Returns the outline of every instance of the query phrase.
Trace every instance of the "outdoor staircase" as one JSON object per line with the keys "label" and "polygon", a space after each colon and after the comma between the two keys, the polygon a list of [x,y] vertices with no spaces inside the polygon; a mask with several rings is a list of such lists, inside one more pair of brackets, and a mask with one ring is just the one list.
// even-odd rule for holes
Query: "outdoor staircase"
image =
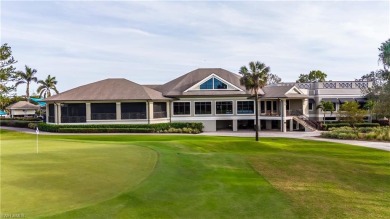
{"label": "outdoor staircase", "polygon": [[300,116],[295,116],[294,115],[293,120],[297,122],[303,126],[305,127],[305,131],[317,131],[319,128],[319,124],[314,121],[310,120],[309,118],[304,115],[298,115]]}

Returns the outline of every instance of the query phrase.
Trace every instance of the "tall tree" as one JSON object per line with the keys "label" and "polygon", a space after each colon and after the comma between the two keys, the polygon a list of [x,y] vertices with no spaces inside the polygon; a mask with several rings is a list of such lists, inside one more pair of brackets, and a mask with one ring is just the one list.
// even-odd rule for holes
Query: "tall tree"
{"label": "tall tree", "polygon": [[323,121],[325,125],[325,118],[326,112],[331,112],[332,115],[335,110],[333,103],[329,101],[321,101],[321,103],[315,108],[317,109],[321,109],[323,113]]}
{"label": "tall tree", "polygon": [[309,74],[301,74],[296,82],[298,83],[302,83],[319,82],[324,82],[326,80],[327,76],[327,74],[319,70],[312,70],[314,71],[310,71]]}
{"label": "tall tree", "polygon": [[346,101],[340,108],[339,115],[339,119],[342,121],[348,122],[353,128],[357,122],[363,122],[363,119],[367,113],[366,112],[365,110],[361,109],[359,109],[359,105],[357,102],[353,101]]}
{"label": "tall tree", "polygon": [[282,80],[279,76],[275,74],[269,73],[268,76],[267,85],[276,84],[280,83]]}
{"label": "tall tree", "polygon": [[41,97],[43,96],[44,98],[49,97],[51,96],[51,92],[52,90],[57,94],[59,93],[56,87],[57,82],[56,77],[52,77],[49,74],[45,80],[40,80],[36,83],[40,84],[40,85],[37,90],[38,94],[39,93],[40,98]]}
{"label": "tall tree", "polygon": [[15,61],[12,55],[12,51],[10,46],[9,46],[5,42],[0,48],[0,94],[2,95],[6,95],[9,91],[13,90],[13,86],[9,86],[8,84],[11,80],[12,81],[15,68],[12,66],[18,61]]}
{"label": "tall tree", "polygon": [[37,70],[31,68],[26,65],[25,68],[25,72],[19,71],[16,74],[16,78],[17,82],[16,82],[15,86],[20,86],[18,85],[26,83],[26,98],[29,99],[30,95],[30,86],[31,82],[37,82],[38,78],[34,76],[37,72]]}
{"label": "tall tree", "polygon": [[372,122],[372,112],[374,108],[376,103],[375,102],[374,100],[370,99],[365,103],[364,108],[364,109],[368,111],[370,117],[369,118],[369,122]]}
{"label": "tall tree", "polygon": [[245,86],[248,91],[249,89],[253,95],[254,93],[255,99],[255,123],[256,141],[260,140],[259,139],[259,126],[258,121],[259,113],[258,106],[259,90],[268,84],[267,83],[268,77],[270,73],[270,67],[266,66],[265,64],[258,61],[254,62],[253,61],[249,63],[249,71],[246,66],[242,66],[239,71],[239,72],[242,76],[240,79],[240,83]]}
{"label": "tall tree", "polygon": [[382,63],[383,65],[385,70],[389,69],[390,67],[390,39],[386,40],[388,41],[383,42],[379,48],[378,47],[379,52],[380,50],[379,57],[378,61]]}

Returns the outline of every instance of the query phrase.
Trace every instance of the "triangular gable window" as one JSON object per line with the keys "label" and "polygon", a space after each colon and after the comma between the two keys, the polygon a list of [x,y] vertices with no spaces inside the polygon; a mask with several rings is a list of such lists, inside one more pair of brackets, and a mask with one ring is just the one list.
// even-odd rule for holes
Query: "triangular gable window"
{"label": "triangular gable window", "polygon": [[211,78],[202,84],[200,85],[200,89],[203,90],[207,89],[208,90],[212,90],[227,89],[228,85],[224,83],[217,79],[213,77],[214,78]]}

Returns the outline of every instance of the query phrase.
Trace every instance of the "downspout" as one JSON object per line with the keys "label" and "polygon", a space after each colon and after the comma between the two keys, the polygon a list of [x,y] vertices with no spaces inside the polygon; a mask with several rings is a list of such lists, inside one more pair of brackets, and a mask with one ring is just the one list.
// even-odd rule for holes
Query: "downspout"
{"label": "downspout", "polygon": [[283,133],[284,131],[284,107],[283,100],[281,99],[279,99],[280,105],[281,121],[281,129]]}
{"label": "downspout", "polygon": [[148,124],[150,124],[150,111],[149,100],[147,100],[147,114]]}

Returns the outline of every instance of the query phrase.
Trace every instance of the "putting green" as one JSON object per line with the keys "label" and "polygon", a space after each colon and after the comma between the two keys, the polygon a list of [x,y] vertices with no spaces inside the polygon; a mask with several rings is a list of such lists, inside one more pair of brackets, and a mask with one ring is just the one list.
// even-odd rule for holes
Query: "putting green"
{"label": "putting green", "polygon": [[9,132],[6,136],[3,131],[1,142],[1,208],[2,214],[21,214],[30,217],[56,214],[62,212],[83,207],[112,198],[135,187],[152,173],[158,158],[157,153],[149,148],[126,144],[117,144],[110,142],[103,143],[87,141],[57,140],[42,136],[39,143],[39,154],[36,153],[36,136]]}

